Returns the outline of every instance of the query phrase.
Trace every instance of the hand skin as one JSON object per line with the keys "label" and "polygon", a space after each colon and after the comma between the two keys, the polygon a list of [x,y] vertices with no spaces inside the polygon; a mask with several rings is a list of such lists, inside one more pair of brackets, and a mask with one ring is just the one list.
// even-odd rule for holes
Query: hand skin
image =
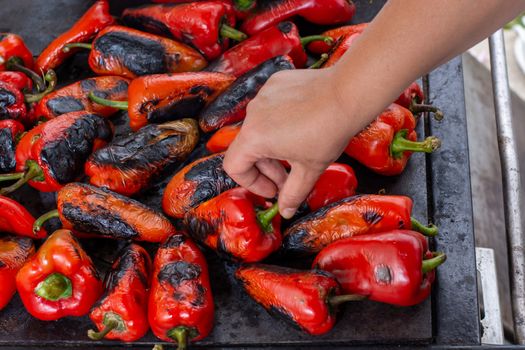
{"label": "hand skin", "polygon": [[[224,168],[236,182],[254,193],[269,198],[279,195],[278,199],[281,215],[286,218],[292,217],[298,207],[308,195],[319,176],[329,164],[338,158],[351,138],[376,118],[412,81],[467,49],[504,25],[525,9],[525,0],[433,0],[421,2],[421,0],[390,0],[384,7],[364,32],[335,66],[326,69],[283,71],[274,74],[248,106],[246,119],[239,134],[225,155]],[[278,160],[285,160],[292,166],[289,175]]]}

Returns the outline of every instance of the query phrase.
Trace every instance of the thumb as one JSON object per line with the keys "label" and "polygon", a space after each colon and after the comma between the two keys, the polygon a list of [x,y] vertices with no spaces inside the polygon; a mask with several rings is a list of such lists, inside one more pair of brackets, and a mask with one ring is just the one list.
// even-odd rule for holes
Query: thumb
{"label": "thumb", "polygon": [[307,168],[301,165],[294,164],[289,175],[280,192],[278,200],[280,212],[283,217],[287,219],[291,218],[296,213],[297,209],[306,198],[311,191],[322,172],[322,170],[312,169]]}

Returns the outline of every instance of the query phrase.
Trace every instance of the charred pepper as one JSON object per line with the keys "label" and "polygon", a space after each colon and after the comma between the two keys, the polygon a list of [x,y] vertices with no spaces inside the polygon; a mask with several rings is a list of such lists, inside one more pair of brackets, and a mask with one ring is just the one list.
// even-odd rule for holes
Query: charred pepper
{"label": "charred pepper", "polygon": [[121,194],[128,196],[133,195],[148,187],[153,180],[167,167],[181,161],[185,160],[197,144],[199,136],[196,120],[191,119],[184,119],[162,124],[153,124],[145,126],[138,131],[124,138],[114,141],[107,146],[92,154],[86,163],[85,172],[91,184],[100,187],[104,187]]}
{"label": "charred pepper", "polygon": [[242,126],[242,122],[241,122],[225,126],[216,131],[209,139],[206,144],[206,148],[209,152],[213,153],[217,153],[222,152],[227,150],[240,131]]}
{"label": "charred pepper", "polygon": [[218,129],[223,126],[231,124],[244,119],[246,115],[246,108],[249,102],[256,96],[258,92],[270,77],[275,73],[282,70],[295,69],[289,57],[285,56],[277,56],[259,65],[241,76],[221,94],[205,108],[199,116],[199,125],[204,132],[210,132]]}
{"label": "charred pepper", "polygon": [[55,320],[68,316],[82,316],[88,313],[90,309],[103,292],[103,284],[93,263],[69,230],[58,230],[51,235],[38,250],[36,254],[25,263],[16,276],[16,285],[22,301],[28,312],[37,319],[48,321]]}
{"label": "charred pepper", "polygon": [[18,140],[21,136],[24,131],[24,126],[17,121],[13,120],[0,120],[0,179],[4,179],[6,175],[2,173],[7,173],[15,170],[16,166],[16,160],[15,156],[16,146]]}
{"label": "charred pepper", "polygon": [[107,276],[105,282],[106,293],[95,305],[89,314],[90,318],[96,325],[99,331],[89,330],[88,337],[93,340],[110,339],[117,339],[127,342],[135,341],[143,337],[147,332],[149,328],[148,322],[147,307],[150,277],[152,265],[151,259],[145,249],[135,244],[125,247],[122,254],[114,263],[111,270]]}
{"label": "charred pepper", "polygon": [[160,246],[154,261],[154,269],[148,307],[148,316],[150,325],[153,332],[159,339],[172,342],[176,340],[179,350],[186,349],[187,343],[191,341],[195,342],[206,337],[212,331],[214,316],[214,304],[209,279],[207,263],[199,248],[188,238],[181,234],[175,234]]}
{"label": "charred pepper", "polygon": [[30,256],[34,254],[35,250],[32,240],[26,237],[6,236],[2,236],[0,239],[0,284],[2,287],[0,291],[0,311],[10,302],[16,291],[16,275],[20,269]]}
{"label": "charred pepper", "polygon": [[377,234],[357,236],[338,241],[324,248],[315,259],[313,266],[322,270],[332,272],[340,283],[344,292],[365,296],[371,300],[401,306],[411,306],[421,303],[429,296],[435,276],[435,269],[446,260],[446,254],[429,252],[426,238],[420,234],[412,231],[395,230]]}
{"label": "charred pepper", "polygon": [[24,206],[14,200],[0,195],[0,232],[4,232],[20,236],[24,236],[35,239],[45,238],[47,234],[45,230],[41,229],[37,231],[33,232],[33,225],[35,221],[34,217],[30,214]]}
{"label": "charred pepper", "polygon": [[[349,25],[340,27],[328,30],[322,33],[322,35],[332,38],[334,43],[339,41],[343,37],[352,35],[358,33],[362,33],[367,27],[368,23],[359,23],[361,24]],[[307,48],[311,52],[315,54],[321,54],[330,52],[332,46],[323,41],[316,41],[309,44]]]}
{"label": "charred pepper", "polygon": [[360,235],[376,233],[394,229],[415,229],[431,237],[438,233],[437,227],[433,226],[426,227],[410,216],[413,204],[411,198],[403,196],[371,195],[357,195],[335,202],[303,217],[296,222],[284,232],[283,247],[286,251],[302,254],[310,254],[318,252],[329,244],[343,238]]}
{"label": "charred pepper", "polygon": [[233,188],[203,203],[187,212],[184,221],[189,233],[194,239],[221,254],[239,261],[248,262],[256,262],[265,258],[280,247],[282,239],[280,229],[280,217],[277,203],[269,205],[265,199],[250,192],[243,188]]}
{"label": "charred pepper", "polygon": [[132,81],[128,90],[129,101],[113,101],[101,98],[90,93],[90,97],[94,102],[108,106],[119,108],[128,111],[131,129],[136,131],[149,123],[160,123],[185,118],[197,117],[206,104],[213,100],[235,80],[234,76],[218,73],[200,72],[196,73],[188,73],[152,75],[138,78]]}
{"label": "charred pepper", "polygon": [[61,65],[74,51],[72,50],[66,52],[64,49],[68,44],[86,42],[91,41],[101,30],[115,22],[109,11],[109,2],[106,0],[97,0],[75,24],[67,31],[59,36],[47,46],[36,60],[36,68],[42,72],[46,72],[50,69],[54,69]]}
{"label": "charred pepper", "polygon": [[192,72],[202,70],[207,63],[203,56],[195,50],[181,43],[152,34],[121,26],[109,26],[101,31],[94,40],[92,44],[67,44],[65,50],[80,47],[91,49],[88,61],[91,69],[98,75],[116,75],[129,78],[135,78],[139,76],[163,73]]}
{"label": "charred pepper", "polygon": [[179,171],[170,181],[164,191],[162,203],[163,211],[168,215],[175,218],[182,219],[188,211],[230,189],[238,186],[227,174],[224,170],[223,165],[224,154],[218,154],[196,160]]}
{"label": "charred pepper", "polygon": [[62,115],[36,127],[22,137],[16,149],[16,169],[19,180],[12,185],[1,189],[0,194],[7,194],[13,192],[27,182],[33,187],[40,191],[47,192],[53,192],[58,190],[68,183],[74,181],[82,174],[85,162],[92,152],[105,145],[112,138],[112,130],[108,121],[97,115],[81,111]]}
{"label": "charred pepper", "polygon": [[157,243],[162,242],[169,236],[174,233],[175,229],[168,219],[161,214],[141,203],[113,192],[86,184],[78,183],[70,183],[62,188],[57,195],[57,209],[41,216],[35,222],[32,230],[36,231],[41,228],[44,222],[54,217],[58,217],[62,223],[63,227],[83,235],[117,239],[127,239]]}

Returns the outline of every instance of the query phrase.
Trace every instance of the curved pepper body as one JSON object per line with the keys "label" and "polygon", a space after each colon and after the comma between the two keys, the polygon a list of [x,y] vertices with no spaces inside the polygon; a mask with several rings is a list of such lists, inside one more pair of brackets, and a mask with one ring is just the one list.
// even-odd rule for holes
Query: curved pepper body
{"label": "curved pepper body", "polygon": [[188,331],[186,337],[188,341],[197,341],[206,337],[212,330],[214,319],[214,304],[209,279],[207,263],[199,248],[188,238],[181,234],[175,234],[160,246],[154,261],[154,268],[148,307],[148,316],[150,325],[153,332],[159,339],[172,342],[175,340],[170,331],[176,329],[184,328]]}
{"label": "curved pepper body", "polygon": [[259,210],[270,208],[265,199],[254,194],[242,188],[233,188],[203,203],[187,212],[184,221],[190,235],[199,242],[204,244],[219,253],[237,260],[245,262],[254,262],[261,261],[279,248],[282,240],[280,229],[280,216],[276,216],[271,220],[269,230],[265,230],[261,225],[257,215]]}
{"label": "curved pepper body", "polygon": [[127,100],[128,94],[127,92],[130,81],[128,79],[116,76],[103,76],[90,78],[77,82],[57,90],[47,95],[38,102],[33,113],[37,119],[51,119],[63,114],[78,111],[84,111],[96,114],[103,117],[109,117],[116,113],[118,109],[101,105],[91,101],[88,96],[91,92],[98,97],[114,100]]}
{"label": "curved pepper body", "polygon": [[224,126],[215,132],[206,143],[206,148],[209,152],[213,153],[217,153],[226,151],[237,136],[240,131],[242,126],[242,122],[241,122],[225,126]]}
{"label": "curved pepper body", "polygon": [[37,232],[33,232],[34,217],[30,214],[24,206],[14,200],[4,196],[0,196],[0,232],[4,232],[20,236],[24,236],[35,239],[45,238],[47,235],[46,231],[42,229]]}
{"label": "curved pepper body", "polygon": [[13,120],[0,120],[0,173],[8,173],[14,171],[16,167],[16,148],[17,140],[24,131],[24,126],[17,121]]}
{"label": "curved pepper body", "polygon": [[100,32],[94,40],[89,58],[89,67],[98,75],[116,75],[134,79],[139,76],[163,73],[190,72],[202,70],[208,64],[202,55],[195,50],[181,43],[152,34],[121,26],[109,26]]}
{"label": "curved pepper body", "polygon": [[213,100],[221,93],[236,79],[232,76],[219,73],[197,72],[199,73],[189,73],[154,75],[138,78],[132,81],[128,89],[129,101],[128,110],[131,128],[135,131],[150,123],[160,123],[185,118],[196,118],[205,105]]}
{"label": "curved pepper body", "polygon": [[333,276],[323,271],[302,271],[289,268],[259,264],[241,266],[237,271],[235,275],[251,298],[264,307],[268,312],[281,318],[295,326],[312,335],[321,335],[332,329],[336,321],[335,310],[328,302],[329,297],[339,294],[340,289],[339,285]]}
{"label": "curved pepper body", "polygon": [[395,102],[395,103],[400,105],[406,108],[410,108],[413,103],[421,103],[425,100],[425,96],[423,90],[417,82],[413,82],[407,89],[405,89]]}
{"label": "curved pepper body", "polygon": [[[16,276],[17,289],[24,305],[29,313],[37,319],[48,321],[55,320],[68,316],[82,316],[88,313],[93,304],[97,301],[103,291],[103,284],[91,260],[73,236],[69,230],[58,230],[51,235],[38,250],[36,254],[25,263]],[[45,286],[45,281],[52,275],[59,275],[68,280],[71,289],[58,296],[39,296],[36,291]]]}
{"label": "curved pepper body", "polygon": [[356,32],[351,34],[341,36],[335,43],[333,47],[330,51],[328,60],[324,63],[322,67],[325,68],[331,67],[335,65],[348,50],[355,40],[360,36],[362,32]]}
{"label": "curved pepper body", "polygon": [[24,101],[24,97],[21,91],[14,85],[10,83],[4,81],[0,81],[0,120],[10,119],[19,120],[23,120],[27,114],[27,108]]}
{"label": "curved pepper body", "polygon": [[104,338],[109,339],[118,339],[127,342],[135,341],[143,337],[147,332],[149,328],[147,316],[147,306],[152,266],[152,261],[145,249],[135,244],[131,244],[124,249],[122,254],[113,265],[111,270],[107,276],[105,282],[106,291],[102,298],[95,305],[89,315],[100,331],[107,327],[108,320],[117,320],[118,326],[108,333]]}
{"label": "curved pepper body", "polygon": [[110,191],[98,188],[90,185],[78,183],[70,183],[62,188],[58,193],[57,200],[57,208],[59,212],[59,216],[64,228],[72,229],[76,232],[117,239],[128,239],[158,243],[164,241],[167,237],[175,232],[173,225],[161,214],[139,202]]}
{"label": "curved pepper body", "polygon": [[223,126],[235,123],[244,119],[246,115],[246,108],[249,102],[256,96],[258,92],[270,77],[275,73],[282,70],[294,69],[293,63],[289,57],[285,56],[278,56],[265,62],[249,71],[241,76],[203,110],[199,117],[199,125],[204,132],[210,132],[218,129]]}
{"label": "curved pepper body", "polygon": [[114,18],[109,14],[109,2],[106,0],[97,0],[85,13],[70,29],[59,36],[46,47],[39,56],[36,61],[36,68],[42,72],[46,72],[50,69],[54,69],[61,65],[67,58],[75,53],[78,49],[73,49],[67,52],[63,50],[67,44],[87,42],[93,39],[101,30],[115,22]]}
{"label": "curved pepper body", "polygon": [[6,236],[8,235],[0,237],[0,284],[2,287],[0,291],[0,311],[10,302],[16,291],[16,275],[17,273],[30,256],[34,254],[35,250],[32,240],[25,237]]}
{"label": "curved pepper body", "polygon": [[[346,36],[350,36],[357,33],[360,34],[365,30],[369,23],[359,23],[361,24],[349,25],[340,27],[328,30],[322,33],[323,36],[327,36],[332,38],[335,42],[339,41],[342,37]],[[314,41],[307,46],[308,51],[317,54],[329,53],[333,46],[334,45],[330,45],[323,41]]]}
{"label": "curved pepper body", "polygon": [[227,174],[224,170],[223,165],[224,154],[218,154],[196,160],[179,171],[170,181],[164,191],[162,203],[163,211],[168,215],[172,217],[182,219],[189,210],[217,196],[227,190],[238,186]]}
{"label": "curved pepper body", "polygon": [[15,34],[11,33],[0,33],[0,71],[6,70],[6,64],[8,60],[12,57],[17,57],[21,59],[25,67],[31,69],[33,68],[34,62],[33,56],[30,50],[29,50],[21,37]]}
{"label": "curved pepper body", "polygon": [[13,85],[19,90],[31,91],[33,87],[33,82],[28,76],[21,72],[15,71],[0,71],[0,81],[2,81]]}
{"label": "curved pepper body", "polygon": [[107,146],[92,154],[85,165],[85,173],[90,179],[90,183],[95,186],[108,188],[112,191],[128,196],[133,195],[148,187],[151,183],[166,167],[185,160],[197,144],[199,137],[198,129],[196,121],[192,119],[184,119],[162,124],[151,124],[144,127],[127,137],[114,141]]}
{"label": "curved pepper body", "polygon": [[294,63],[295,67],[302,68],[306,65],[307,57],[301,42],[299,33],[297,27],[291,22],[282,22],[265,30],[258,34],[247,39],[226,51],[206,68],[207,71],[218,72],[229,74],[239,77],[266,61],[277,56],[290,56]]}
{"label": "curved pepper body", "polygon": [[341,285],[343,292],[367,296],[368,299],[400,306],[411,306],[422,302],[428,297],[431,291],[431,285],[435,277],[435,270],[423,274],[422,267],[422,259],[431,257],[432,253],[428,249],[428,244],[426,238],[418,232],[399,230],[394,230],[371,235],[356,236],[335,242],[322,250],[315,259],[313,266],[333,273]]}
{"label": "curved pepper body", "polygon": [[138,8],[127,8],[122,15],[122,19],[126,25],[137,29],[156,34],[171,37],[195,48],[211,61],[218,57],[229,45],[229,39],[223,38],[220,33],[223,24],[235,27],[235,15],[232,7],[222,1],[207,1],[205,2],[196,2],[174,5],[150,5]]}
{"label": "curved pepper body", "polygon": [[411,228],[411,219],[412,201],[409,197],[401,196],[371,195],[359,195],[357,196],[349,197],[320,209],[301,218],[284,232],[283,247],[287,251],[296,253],[309,254],[318,252],[327,245],[340,239],[358,235],[381,232],[385,230]]}

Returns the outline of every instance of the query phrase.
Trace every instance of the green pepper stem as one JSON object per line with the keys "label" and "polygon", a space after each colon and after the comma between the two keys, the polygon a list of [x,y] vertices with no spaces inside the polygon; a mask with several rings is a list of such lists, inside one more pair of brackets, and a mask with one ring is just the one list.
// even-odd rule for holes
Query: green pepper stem
{"label": "green pepper stem", "polygon": [[38,92],[44,91],[46,89],[46,85],[42,79],[37,73],[30,69],[24,66],[23,60],[18,57],[14,56],[9,58],[6,64],[6,69],[13,71],[18,71],[22,72],[28,76],[33,82],[36,87]]}
{"label": "green pepper stem", "polygon": [[161,344],[155,344],[153,348],[151,349],[154,350],[164,350],[164,346]]}
{"label": "green pepper stem", "polygon": [[15,191],[29,181],[36,178],[42,177],[43,173],[41,168],[36,161],[30,160],[26,162],[26,167],[27,169],[19,179],[18,181],[11,185],[0,189],[0,195],[6,195],[11,193]]}
{"label": "green pepper stem", "polygon": [[38,218],[35,221],[33,225],[33,232],[36,233],[40,231],[44,223],[50,219],[59,217],[59,213],[57,209],[50,211],[42,215]]}
{"label": "green pepper stem", "polygon": [[22,172],[17,172],[19,173],[12,173],[0,174],[0,182],[4,181],[15,180],[21,179],[24,175],[26,173]]}
{"label": "green pepper stem", "polygon": [[304,47],[305,46],[315,41],[324,41],[326,44],[331,46],[332,45],[334,41],[332,37],[320,35],[311,35],[313,36],[309,36],[303,37],[301,39],[301,43]]}
{"label": "green pepper stem", "polygon": [[92,92],[90,92],[88,96],[90,100],[91,100],[96,103],[102,105],[115,108],[122,110],[127,110],[128,108],[128,102],[126,101],[115,101],[102,98],[97,96]]}
{"label": "green pepper stem", "polygon": [[67,277],[59,273],[55,272],[47,276],[44,280],[40,282],[34,290],[35,294],[47,300],[56,301],[60,299],[67,298],[71,297],[73,288],[71,280]]}
{"label": "green pepper stem", "polygon": [[106,335],[118,326],[118,322],[115,320],[110,320],[106,323],[104,323],[104,327],[102,331],[97,332],[91,329],[90,330],[89,329],[87,334],[90,339],[95,340],[99,340],[103,339]]}
{"label": "green pepper stem", "polygon": [[432,224],[428,226],[424,225],[421,223],[416,219],[412,217],[411,218],[411,225],[414,230],[428,237],[432,237],[436,236],[439,232],[438,227]]}
{"label": "green pepper stem", "polygon": [[256,0],[234,0],[234,4],[237,9],[241,11],[245,11],[249,9],[254,5],[255,1]]}
{"label": "green pepper stem", "polygon": [[307,68],[312,69],[317,69],[321,68],[324,63],[328,60],[329,56],[327,53],[323,53],[320,58],[319,60],[318,60],[310,66]]}
{"label": "green pepper stem", "polygon": [[70,52],[71,49],[76,48],[80,48],[92,50],[92,44],[86,43],[69,43],[71,44],[67,44],[63,47],[62,51],[66,53]]}
{"label": "green pepper stem", "polygon": [[43,91],[37,94],[26,94],[25,97],[25,101],[28,103],[38,102],[39,101],[45,96],[54,90],[57,84],[57,78],[56,74],[54,70],[49,70],[44,77],[45,81],[48,83],[47,88]]}
{"label": "green pepper stem", "polygon": [[224,24],[223,23],[220,29],[220,33],[221,37],[226,38],[228,38],[239,42],[244,40],[248,38],[248,36],[244,33],[228,25]]}
{"label": "green pepper stem", "polygon": [[446,254],[442,252],[433,252],[433,258],[424,260],[422,262],[422,271],[423,273],[427,273],[435,269],[440,265],[446,261]]}
{"label": "green pepper stem", "polygon": [[444,115],[444,113],[437,107],[431,105],[418,103],[414,101],[410,104],[409,110],[414,114],[417,114],[425,112],[432,112],[434,115],[434,119],[439,121],[443,119]]}
{"label": "green pepper stem", "polygon": [[273,232],[272,221],[275,216],[279,213],[279,207],[277,202],[274,204],[269,208],[265,210],[263,210],[257,211],[257,219],[262,228],[263,228],[264,232],[268,233]]}
{"label": "green pepper stem", "polygon": [[394,137],[391,146],[390,145],[392,156],[397,157],[402,156],[403,152],[409,151],[412,152],[420,152],[431,153],[437,149],[441,146],[441,142],[438,137],[432,136],[428,137],[423,141],[419,142],[406,139],[407,130],[405,129],[397,132]]}
{"label": "green pepper stem", "polygon": [[331,306],[336,307],[343,303],[351,301],[360,301],[366,299],[367,297],[362,295],[352,294],[349,294],[345,295],[339,295],[333,296],[328,299],[328,302]]}
{"label": "green pepper stem", "polygon": [[170,330],[167,334],[168,336],[176,341],[178,345],[177,350],[185,350],[187,347],[188,338],[189,332],[188,328],[183,326],[180,326]]}

